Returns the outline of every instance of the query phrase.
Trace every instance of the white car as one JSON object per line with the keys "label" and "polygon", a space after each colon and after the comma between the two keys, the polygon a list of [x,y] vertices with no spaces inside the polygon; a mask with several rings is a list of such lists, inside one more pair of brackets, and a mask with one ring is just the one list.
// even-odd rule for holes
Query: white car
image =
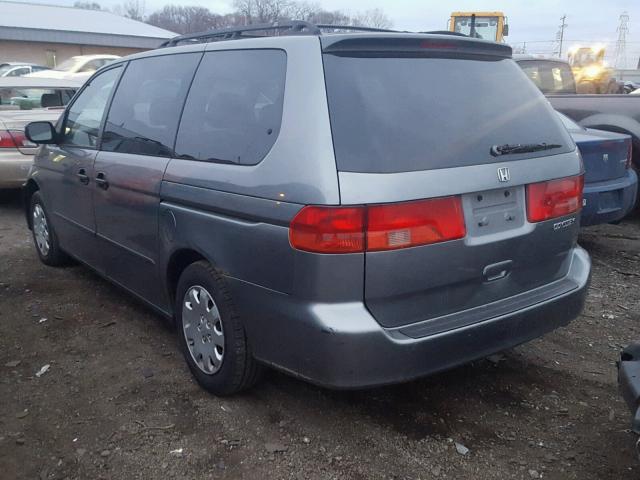
{"label": "white car", "polygon": [[0,77],[14,77],[23,76],[35,72],[46,70],[49,68],[40,65],[28,63],[20,62],[7,62],[5,63],[0,63]]}
{"label": "white car", "polygon": [[75,56],[68,59],[53,69],[34,73],[27,75],[29,77],[49,78],[70,79],[75,79],[86,80],[97,70],[104,65],[121,57],[114,55],[83,55],[81,56]]}

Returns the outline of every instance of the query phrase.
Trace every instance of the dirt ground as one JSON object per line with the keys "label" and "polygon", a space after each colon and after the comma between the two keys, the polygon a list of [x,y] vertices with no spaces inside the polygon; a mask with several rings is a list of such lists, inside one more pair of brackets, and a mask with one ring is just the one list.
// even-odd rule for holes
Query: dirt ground
{"label": "dirt ground", "polygon": [[[16,196],[4,195],[0,202],[0,479],[140,479],[163,478],[208,479],[269,478],[314,479],[608,479],[639,478],[640,468],[633,448],[635,438],[629,431],[629,414],[617,391],[615,361],[622,346],[640,338],[640,221],[637,217],[620,224],[585,229],[580,242],[592,255],[594,264],[592,284],[585,313],[571,325],[521,347],[433,377],[403,385],[357,392],[335,392],[318,388],[272,371],[250,393],[220,400],[204,392],[192,381],[172,333],[158,316],[83,266],[56,269],[45,267],[38,260]],[[50,369],[39,377],[35,374],[46,364]]]}

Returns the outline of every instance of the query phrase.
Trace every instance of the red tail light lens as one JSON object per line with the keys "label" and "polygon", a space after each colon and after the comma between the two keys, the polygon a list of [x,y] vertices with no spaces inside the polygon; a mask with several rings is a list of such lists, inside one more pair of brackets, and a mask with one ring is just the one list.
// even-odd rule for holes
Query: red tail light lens
{"label": "red tail light lens", "polygon": [[306,206],[298,213],[291,223],[289,233],[290,243],[296,249],[320,253],[349,253],[362,252],[364,248],[365,209],[361,207],[330,207]]}
{"label": "red tail light lens", "polygon": [[529,222],[538,222],[574,213],[578,211],[582,205],[582,196],[585,177],[581,176],[569,177],[527,185],[527,214]]}
{"label": "red tail light lens", "polygon": [[461,201],[459,197],[440,198],[395,204],[353,207],[330,207],[308,206],[303,208],[291,222],[289,236],[291,245],[296,249],[319,253],[355,253],[367,251],[379,251],[403,248],[462,238],[466,233]]}
{"label": "red tail light lens", "polygon": [[388,250],[428,244],[465,237],[466,231],[460,197],[446,197],[398,204],[368,206],[367,239],[367,251],[373,251]]}
{"label": "red tail light lens", "polygon": [[18,130],[0,130],[0,148],[15,148],[28,146],[30,143],[23,132]]}

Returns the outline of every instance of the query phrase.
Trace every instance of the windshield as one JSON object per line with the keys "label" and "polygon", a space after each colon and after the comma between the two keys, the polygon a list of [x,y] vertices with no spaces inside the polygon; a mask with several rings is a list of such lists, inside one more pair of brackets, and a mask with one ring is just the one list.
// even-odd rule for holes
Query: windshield
{"label": "windshield", "polygon": [[[388,173],[474,165],[500,161],[489,153],[493,145],[545,143],[563,145],[552,154],[572,151],[573,142],[546,99],[511,59],[489,60],[474,60],[455,58],[436,58],[350,57],[325,54],[324,63],[331,124],[338,169],[342,171],[378,173]],[[548,151],[521,154],[523,158],[550,155]]]}
{"label": "windshield", "polygon": [[59,71],[70,71],[75,70],[76,67],[81,63],[81,59],[77,57],[72,57],[57,65],[54,69],[54,70]]}
{"label": "windshield", "polygon": [[[496,41],[498,26],[498,17],[476,17],[475,32],[474,38],[477,38]],[[472,17],[456,17],[454,23],[455,32],[456,32],[471,36],[471,31]]]}
{"label": "windshield", "polygon": [[5,65],[0,67],[0,77],[2,76],[6,73],[16,67],[13,65]]}

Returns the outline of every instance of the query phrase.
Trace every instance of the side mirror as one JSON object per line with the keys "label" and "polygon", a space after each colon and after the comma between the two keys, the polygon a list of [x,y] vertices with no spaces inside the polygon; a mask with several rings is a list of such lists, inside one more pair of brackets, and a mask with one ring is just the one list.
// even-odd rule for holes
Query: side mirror
{"label": "side mirror", "polygon": [[36,144],[50,144],[55,143],[57,134],[55,128],[50,122],[44,121],[36,121],[28,124],[25,129],[26,137],[32,142]]}
{"label": "side mirror", "polygon": [[503,27],[503,36],[508,36],[509,34],[509,25],[507,24],[506,23]]}

